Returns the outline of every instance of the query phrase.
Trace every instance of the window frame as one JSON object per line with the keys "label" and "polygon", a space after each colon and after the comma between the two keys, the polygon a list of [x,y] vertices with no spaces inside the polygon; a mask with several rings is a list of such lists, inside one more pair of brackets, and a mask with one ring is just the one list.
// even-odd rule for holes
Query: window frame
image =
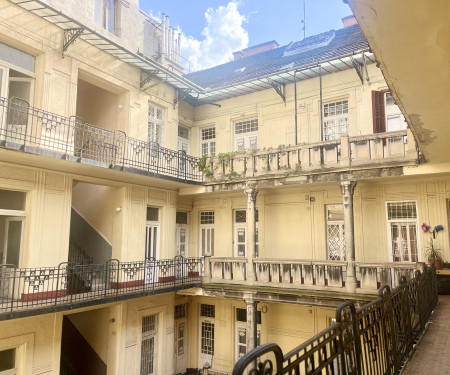
{"label": "window frame", "polygon": [[[237,120],[233,122],[233,144],[234,142],[233,150],[236,152],[245,152],[249,150],[253,150],[258,149],[258,142],[259,122],[258,117],[252,117],[252,118]],[[253,122],[256,122],[256,130],[245,131],[237,133],[237,126],[242,125],[247,125],[251,128],[254,125]],[[255,147],[251,147],[252,137],[255,138],[256,142]],[[238,142],[242,140],[243,147],[241,150],[238,146]]]}
{"label": "window frame", "polygon": [[[232,217],[233,217],[233,246],[234,256],[237,258],[243,258],[247,257],[248,251],[248,230],[247,209],[234,209]],[[238,255],[239,253],[238,248],[238,244],[242,242],[237,242],[238,236],[238,229],[245,229],[245,252],[243,256]],[[259,211],[260,210],[256,209],[256,215],[255,248],[255,258],[259,258]],[[238,211],[245,211],[246,215],[245,222],[236,222],[236,215]]]}
{"label": "window frame", "polygon": [[[349,135],[350,131],[350,109],[348,97],[347,98],[339,99],[322,103],[322,114],[323,118],[322,127],[322,141],[339,140],[344,134]],[[347,113],[335,114],[331,116],[326,116],[325,107],[334,104],[335,109],[338,103],[346,104]],[[346,119],[346,131],[341,131],[342,125],[338,123],[336,126],[336,122],[342,119]],[[326,127],[326,123],[330,121],[335,121],[335,125],[332,127]],[[326,132],[330,129],[338,129],[332,132]]]}
{"label": "window frame", "polygon": [[[157,145],[163,148],[164,144],[165,120],[166,116],[165,112],[165,108],[162,107],[148,100],[147,113],[147,143],[159,144]],[[154,115],[150,117],[150,107],[154,107]],[[162,114],[162,118],[158,118],[158,109]],[[151,131],[151,124],[155,127]],[[158,134],[158,127],[159,129],[159,137]]]}
{"label": "window frame", "polygon": [[[326,204],[325,207],[326,231],[327,255],[327,260],[338,261],[346,261],[345,234],[344,219],[340,220],[329,220],[328,213],[329,207],[334,206],[341,206],[343,211],[343,204],[339,203],[335,204]],[[329,226],[331,225],[335,225],[339,227],[339,232],[342,237],[341,240],[342,242],[340,252],[343,259],[333,259],[330,255],[330,239]]]}
{"label": "window frame", "polygon": [[[199,212],[199,256],[214,256],[214,252],[215,230],[215,210],[203,210]],[[213,223],[206,223],[202,224],[202,213],[213,213],[212,219]],[[203,230],[210,233],[210,237],[209,243],[203,244]],[[205,238],[206,241],[206,235]]]}
{"label": "window frame", "polygon": [[[385,201],[386,213],[387,235],[388,243],[388,251],[389,261],[397,263],[415,263],[415,261],[411,260],[412,256],[413,256],[409,242],[408,245],[408,257],[410,260],[404,260],[402,259],[398,261],[394,260],[392,229],[393,229],[392,224],[398,223],[397,225],[402,223],[409,224],[415,224],[415,231],[417,254],[417,262],[421,262],[421,251],[419,231],[419,212],[417,200],[410,199],[412,200],[405,200]],[[416,218],[389,219],[389,204],[401,204],[404,203],[414,203],[416,212]],[[409,237],[409,230],[407,234]],[[403,258],[402,254],[399,255]]]}
{"label": "window frame", "polygon": [[[118,36],[119,23],[120,17],[119,18],[120,0],[94,0],[94,23],[98,25],[103,29],[113,34]],[[113,30],[110,29],[109,23],[108,2],[111,1],[113,5],[113,12],[114,12],[113,16],[114,18],[112,22]],[[100,14],[97,14],[97,8],[99,8]]]}
{"label": "window frame", "polygon": [[[203,156],[210,156],[215,155],[216,151],[216,127],[214,126],[209,126],[200,129],[200,155]],[[206,131],[210,131],[213,130],[214,132],[214,137],[204,139],[203,136],[203,132]],[[206,145],[207,152],[204,152],[204,145]]]}

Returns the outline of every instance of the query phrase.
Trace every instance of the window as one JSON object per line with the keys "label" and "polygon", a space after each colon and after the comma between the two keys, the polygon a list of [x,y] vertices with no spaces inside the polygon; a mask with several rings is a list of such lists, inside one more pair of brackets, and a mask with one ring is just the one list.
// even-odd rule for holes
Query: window
{"label": "window", "polygon": [[164,110],[160,107],[159,107],[154,104],[149,102],[148,107],[148,142],[154,142],[163,147],[164,118]]}
{"label": "window", "polygon": [[347,99],[346,100],[323,104],[323,140],[325,141],[339,139],[343,134],[348,134],[349,128],[348,103]]}
{"label": "window", "polygon": [[[248,233],[247,224],[247,210],[234,210],[234,249],[236,257],[247,257],[247,231]],[[255,249],[255,253],[254,257],[258,257],[259,253],[259,230],[258,226],[259,218],[259,213],[257,209],[255,214],[256,226],[256,230],[255,237],[256,244]]]}
{"label": "window", "polygon": [[216,136],[214,127],[211,127],[207,128],[201,129],[201,156],[208,155],[214,155],[215,153],[215,140]]}
{"label": "window", "polygon": [[[235,343],[236,361],[244,355],[247,351],[247,345],[246,338],[247,328],[245,323],[247,322],[247,314],[246,309],[240,308],[236,308],[235,337]],[[261,346],[261,311],[257,311],[257,346]]]}
{"label": "window", "polygon": [[382,90],[380,91],[372,91],[373,126],[374,133],[379,133],[403,130],[407,128],[407,124],[404,117],[391,94],[386,90]]}
{"label": "window", "polygon": [[94,19],[95,22],[108,31],[112,33],[116,33],[116,22],[118,10],[118,4],[117,0],[95,0]]}
{"label": "window", "polygon": [[146,259],[152,258],[157,260],[159,256],[159,230],[160,226],[159,219],[159,209],[154,207],[147,207],[146,228],[146,248],[145,255]]}
{"label": "window", "polygon": [[181,319],[186,317],[186,304],[181,304],[179,305],[175,305],[174,312],[174,317],[177,321],[177,319]]}
{"label": "window", "polygon": [[419,262],[417,231],[418,227],[416,201],[405,201],[403,202],[387,202],[387,212],[388,230],[390,253],[390,258],[395,262]]}
{"label": "window", "polygon": [[188,212],[176,212],[176,237],[177,255],[184,256],[188,255]]}
{"label": "window", "polygon": [[258,121],[259,120],[255,119],[250,120],[235,122],[234,126],[235,144],[235,151],[242,152],[251,149],[257,149],[258,145],[257,138],[258,140]]}
{"label": "window", "polygon": [[200,345],[199,362],[202,366],[206,362],[213,366],[214,351],[215,333],[215,306],[208,304],[200,304]]}
{"label": "window", "polygon": [[201,211],[200,214],[200,253],[202,256],[206,255],[210,256],[214,256],[214,223],[215,219],[214,215],[214,211]]}
{"label": "window", "polygon": [[[0,256],[1,264],[13,265],[19,268],[20,264],[23,231],[24,231],[26,193],[22,192],[5,190],[0,190],[0,238],[2,238],[2,242],[0,245]],[[4,290],[5,285],[2,285],[2,290]]]}
{"label": "window", "polygon": [[337,205],[327,205],[326,208],[327,245],[328,253],[328,260],[345,261],[346,259],[346,254],[344,232],[344,222],[343,207],[342,203]]}
{"label": "window", "polygon": [[156,341],[157,339],[157,315],[151,315],[149,316],[144,316],[142,319],[142,333],[141,346],[140,375],[147,375],[156,374],[156,361],[157,355],[156,351],[157,345]]}

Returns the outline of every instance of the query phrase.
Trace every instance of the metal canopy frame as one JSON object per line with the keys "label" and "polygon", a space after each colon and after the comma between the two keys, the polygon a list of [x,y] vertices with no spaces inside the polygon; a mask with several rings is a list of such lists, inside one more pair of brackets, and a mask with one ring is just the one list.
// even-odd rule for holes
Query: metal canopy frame
{"label": "metal canopy frame", "polygon": [[184,94],[180,98],[195,106],[207,104],[221,106],[213,102],[271,88],[275,89],[278,94],[285,102],[285,85],[295,82],[294,71],[297,75],[297,81],[319,77],[319,69],[323,75],[354,68],[362,82],[363,70],[366,74],[366,78],[368,82],[366,63],[375,63],[375,58],[369,48],[347,54],[318,61],[308,65],[295,65],[295,62],[287,68],[261,76],[252,78],[246,81],[215,88],[203,88],[189,80],[169,70],[153,60],[142,55],[132,52],[106,36],[89,28],[40,0],[9,0],[15,4],[60,27],[64,32],[64,40],[62,48],[63,55],[78,38],[141,70],[140,88],[144,88],[149,82],[156,78],[180,90]]}
{"label": "metal canopy frame", "polygon": [[[13,3],[60,27],[64,32],[64,40],[62,48],[62,53],[67,52],[68,48],[79,38],[119,59],[124,62],[136,67],[147,74],[151,76],[146,83],[153,78],[157,78],[179,89],[188,89],[197,92],[204,91],[201,87],[169,70],[152,60],[136,53],[132,52],[106,36],[89,28],[58,10],[40,0],[9,0]],[[141,87],[143,86],[141,79]]]}
{"label": "metal canopy frame", "polygon": [[295,82],[294,70],[297,76],[297,81],[314,78],[325,75],[354,68],[353,61],[362,68],[358,71],[357,69],[358,77],[365,70],[367,81],[368,79],[366,63],[375,63],[375,58],[368,48],[363,50],[341,56],[319,61],[308,65],[293,65],[286,69],[263,76],[251,79],[247,81],[231,84],[229,86],[207,89],[199,95],[198,99],[191,98],[190,103],[194,105],[204,104],[204,101],[214,102],[235,96],[242,95],[265,89],[274,88],[284,101],[284,98],[272,84],[273,81],[281,91],[281,87]]}

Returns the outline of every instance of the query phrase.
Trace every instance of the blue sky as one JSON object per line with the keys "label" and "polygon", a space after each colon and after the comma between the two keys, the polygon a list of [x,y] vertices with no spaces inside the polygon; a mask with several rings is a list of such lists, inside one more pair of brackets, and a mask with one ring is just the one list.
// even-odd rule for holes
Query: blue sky
{"label": "blue sky", "polygon": [[[163,12],[169,16],[171,26],[180,29],[183,34],[182,45],[182,55],[190,59],[192,70],[197,70],[229,61],[234,51],[274,39],[281,45],[303,38],[302,24],[303,14],[303,0],[140,0],[140,8],[158,19]],[[350,8],[340,0],[305,0],[306,8],[306,36],[313,35],[332,29],[338,29],[342,27],[341,18],[351,14]]]}

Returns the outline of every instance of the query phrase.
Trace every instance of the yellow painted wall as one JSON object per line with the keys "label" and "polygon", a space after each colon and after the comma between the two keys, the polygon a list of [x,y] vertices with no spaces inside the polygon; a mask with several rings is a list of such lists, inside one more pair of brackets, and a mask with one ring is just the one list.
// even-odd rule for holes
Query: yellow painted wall
{"label": "yellow painted wall", "polygon": [[20,363],[20,369],[18,374],[30,374],[35,373],[44,374],[59,374],[59,366],[61,343],[62,317],[55,314],[40,315],[41,316],[4,321],[0,321],[0,350],[5,350],[13,348],[19,348],[16,352],[18,356],[18,363]]}

